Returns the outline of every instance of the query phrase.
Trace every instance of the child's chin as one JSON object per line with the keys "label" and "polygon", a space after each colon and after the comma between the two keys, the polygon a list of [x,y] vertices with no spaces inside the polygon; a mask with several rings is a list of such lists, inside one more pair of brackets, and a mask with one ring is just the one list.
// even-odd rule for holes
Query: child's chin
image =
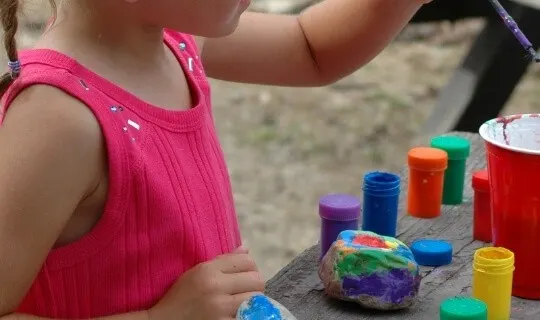
{"label": "child's chin", "polygon": [[202,35],[200,35],[209,38],[216,38],[225,37],[235,32],[237,28],[239,23],[238,19],[234,20],[236,21],[231,21],[230,23],[226,25],[222,25],[214,30],[209,30],[208,34]]}

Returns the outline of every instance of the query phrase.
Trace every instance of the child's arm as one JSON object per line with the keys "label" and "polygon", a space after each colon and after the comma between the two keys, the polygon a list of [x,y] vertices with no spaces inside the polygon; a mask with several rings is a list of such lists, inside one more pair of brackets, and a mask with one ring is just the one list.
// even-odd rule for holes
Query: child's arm
{"label": "child's arm", "polygon": [[327,0],[309,8],[298,16],[275,15],[247,12],[242,17],[238,28],[231,36],[215,39],[206,39],[202,50],[203,62],[209,77],[231,81],[251,83],[297,86],[316,86],[331,83],[351,73],[371,60],[397,35],[426,0]]}
{"label": "child's arm", "polygon": [[5,316],[18,319],[25,319],[22,315],[8,315],[14,312],[30,287],[50,250],[81,200],[91,194],[99,181],[103,146],[99,125],[89,110],[79,102],[58,90],[47,86],[33,86],[22,92],[12,104],[0,129],[0,317]]}

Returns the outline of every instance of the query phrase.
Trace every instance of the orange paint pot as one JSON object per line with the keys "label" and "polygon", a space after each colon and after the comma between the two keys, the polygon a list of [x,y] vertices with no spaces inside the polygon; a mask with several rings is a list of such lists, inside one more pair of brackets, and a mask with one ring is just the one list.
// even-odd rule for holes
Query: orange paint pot
{"label": "orange paint pot", "polygon": [[444,151],[440,149],[427,147],[418,147],[411,149],[408,153],[408,163],[409,171],[407,212],[412,216],[419,218],[435,218],[440,216],[443,192],[444,174],[448,164],[448,154]]}

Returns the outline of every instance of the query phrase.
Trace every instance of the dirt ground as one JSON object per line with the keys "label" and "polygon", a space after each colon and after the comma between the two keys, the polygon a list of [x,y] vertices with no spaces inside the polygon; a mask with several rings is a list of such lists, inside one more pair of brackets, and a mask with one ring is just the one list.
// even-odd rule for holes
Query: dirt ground
{"label": "dirt ground", "polygon": [[[354,74],[331,86],[313,89],[297,89],[235,84],[212,81],[214,105],[217,125],[229,165],[238,213],[245,241],[265,275],[268,279],[299,253],[317,242],[319,233],[318,198],[327,193],[344,192],[361,196],[360,186],[364,172],[375,169],[398,170],[404,165],[407,149],[433,107],[439,89],[444,85],[470,45],[483,22],[472,20],[452,25],[445,23],[410,27],[376,59]],[[505,113],[540,111],[540,67],[533,65],[513,96]],[[30,46],[39,33],[36,29],[45,16],[33,13],[23,20],[19,39],[22,47]]]}

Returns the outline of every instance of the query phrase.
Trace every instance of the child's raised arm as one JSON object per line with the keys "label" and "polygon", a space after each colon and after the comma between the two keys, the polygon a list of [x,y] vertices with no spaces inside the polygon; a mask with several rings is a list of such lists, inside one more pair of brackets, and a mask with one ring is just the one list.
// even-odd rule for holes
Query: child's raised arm
{"label": "child's raised arm", "polygon": [[398,34],[426,0],[326,0],[309,8],[298,16],[276,15],[247,12],[241,18],[238,29],[230,36],[214,39],[206,39],[202,52],[203,60],[207,73],[210,77],[239,82],[294,86],[316,86],[329,84],[351,73],[370,61]]}

